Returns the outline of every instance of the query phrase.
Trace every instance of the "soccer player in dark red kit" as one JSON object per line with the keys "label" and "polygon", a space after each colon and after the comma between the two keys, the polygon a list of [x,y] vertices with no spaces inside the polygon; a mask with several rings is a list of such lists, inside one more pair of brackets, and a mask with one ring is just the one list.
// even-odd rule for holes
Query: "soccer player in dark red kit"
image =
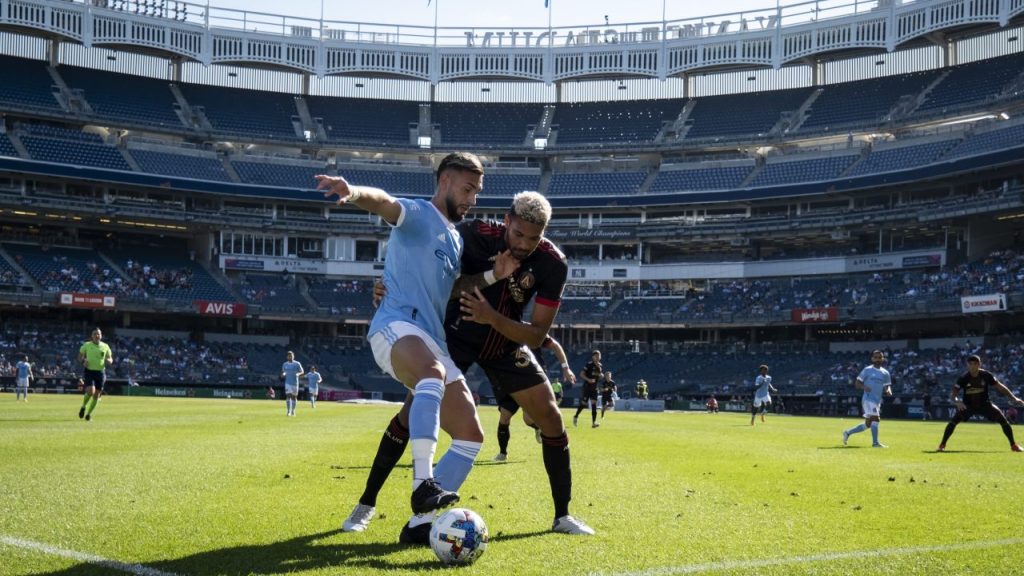
{"label": "soccer player in dark red kit", "polygon": [[[568,269],[565,257],[557,247],[542,236],[552,213],[548,201],[534,191],[517,194],[503,223],[479,220],[461,223],[458,228],[464,243],[461,278],[457,281],[446,313],[445,328],[448,350],[457,366],[467,369],[474,363],[480,364],[496,392],[510,395],[541,430],[543,462],[548,475],[555,509],[552,531],[578,535],[593,535],[595,530],[567,513],[572,491],[569,440],[549,382],[531,350],[543,344],[557,312]],[[408,397],[405,405],[392,420],[379,445],[363,495],[343,525],[343,531],[364,531],[375,513],[376,497],[408,443]],[[427,545],[433,513],[414,515],[401,531],[400,542]],[[448,475],[441,459],[435,469],[435,477],[445,490],[458,490],[466,476]],[[442,403],[441,423],[477,421],[475,410],[466,414],[446,412],[448,404]],[[523,322],[523,310],[534,299],[533,312],[528,322]],[[454,411],[466,410],[462,404],[452,404]]]}
{"label": "soccer player in dark red kit", "polygon": [[945,431],[937,451],[941,452],[945,451],[947,442],[960,422],[968,421],[975,414],[982,415],[991,421],[999,423],[1010,445],[1012,451],[1017,452],[1024,451],[1015,441],[1012,427],[1000,409],[991,402],[988,391],[993,388],[1019,406],[1024,404],[1022,400],[1015,395],[991,373],[981,368],[981,358],[976,355],[970,355],[967,360],[968,370],[957,381],[951,391],[950,398],[957,408],[957,413],[946,426]]}
{"label": "soccer player in dark red kit", "polygon": [[577,426],[580,413],[589,405],[591,409],[592,423],[593,428],[601,426],[597,421],[597,409],[599,381],[603,378],[603,369],[601,363],[601,352],[595,349],[592,353],[592,358],[582,370],[581,375],[584,382],[582,387],[582,391],[577,411],[573,418],[573,425]]}

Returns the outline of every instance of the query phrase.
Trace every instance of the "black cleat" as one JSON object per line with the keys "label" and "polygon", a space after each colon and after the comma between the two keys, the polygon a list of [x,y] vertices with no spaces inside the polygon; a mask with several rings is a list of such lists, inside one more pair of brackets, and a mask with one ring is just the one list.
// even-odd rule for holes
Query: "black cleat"
{"label": "black cleat", "polygon": [[434,479],[428,479],[423,481],[411,495],[411,506],[414,514],[422,514],[443,508],[459,501],[460,497],[457,493],[444,490],[440,486]]}
{"label": "black cleat", "polygon": [[421,546],[429,546],[429,539],[432,523],[428,522],[411,528],[408,523],[404,525],[400,533],[399,542],[403,544]]}
{"label": "black cleat", "polygon": [[91,414],[86,414],[85,416],[85,420],[88,421],[92,420],[91,419]]}
{"label": "black cleat", "polygon": [[80,410],[78,414],[78,416],[80,419],[85,417],[85,407],[83,406]]}

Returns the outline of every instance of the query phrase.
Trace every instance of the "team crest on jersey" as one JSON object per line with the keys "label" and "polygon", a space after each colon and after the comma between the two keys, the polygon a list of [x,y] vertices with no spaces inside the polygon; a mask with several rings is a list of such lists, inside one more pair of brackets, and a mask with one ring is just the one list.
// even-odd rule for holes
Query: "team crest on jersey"
{"label": "team crest on jersey", "polygon": [[522,289],[527,290],[531,289],[534,285],[536,281],[535,276],[529,271],[520,276],[518,282]]}

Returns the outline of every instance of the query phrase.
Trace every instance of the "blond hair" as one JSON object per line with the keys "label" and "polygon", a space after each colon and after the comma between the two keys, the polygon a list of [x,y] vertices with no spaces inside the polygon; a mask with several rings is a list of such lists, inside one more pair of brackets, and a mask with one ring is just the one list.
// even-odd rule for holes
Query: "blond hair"
{"label": "blond hair", "polygon": [[536,192],[525,191],[519,193],[514,196],[511,209],[512,215],[523,220],[546,228],[550,220],[552,211],[551,205],[544,196]]}

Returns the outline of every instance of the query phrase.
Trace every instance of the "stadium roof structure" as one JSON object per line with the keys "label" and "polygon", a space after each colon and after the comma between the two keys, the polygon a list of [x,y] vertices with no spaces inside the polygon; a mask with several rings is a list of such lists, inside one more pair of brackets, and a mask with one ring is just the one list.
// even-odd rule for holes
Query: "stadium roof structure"
{"label": "stadium roof structure", "polygon": [[588,78],[639,78],[662,79],[715,70],[773,68],[871,52],[892,52],[919,42],[944,43],[949,35],[981,33],[1004,27],[1024,11],[1024,0],[816,0],[785,4],[752,11],[679,20],[537,28],[475,28],[452,26],[430,27],[320,20],[218,8],[198,3],[121,0],[0,0],[0,28],[93,46],[156,54],[179,61],[254,66],[288,70],[319,76],[346,75],[417,80],[437,84],[446,81],[492,79],[553,83]]}

